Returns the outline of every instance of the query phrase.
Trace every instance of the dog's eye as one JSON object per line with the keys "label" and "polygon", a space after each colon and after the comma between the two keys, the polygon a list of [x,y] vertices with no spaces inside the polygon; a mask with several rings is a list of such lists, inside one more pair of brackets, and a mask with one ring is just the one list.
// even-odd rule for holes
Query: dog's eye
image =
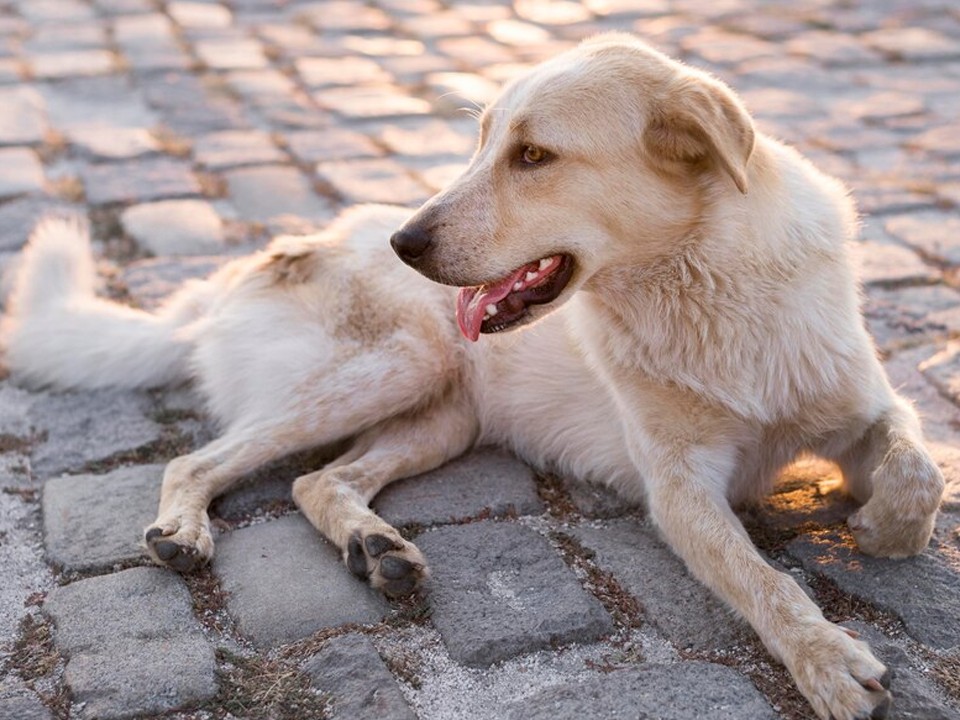
{"label": "dog's eye", "polygon": [[549,158],[549,153],[544,149],[531,145],[527,145],[522,148],[521,160],[526,164],[532,165],[541,164]]}

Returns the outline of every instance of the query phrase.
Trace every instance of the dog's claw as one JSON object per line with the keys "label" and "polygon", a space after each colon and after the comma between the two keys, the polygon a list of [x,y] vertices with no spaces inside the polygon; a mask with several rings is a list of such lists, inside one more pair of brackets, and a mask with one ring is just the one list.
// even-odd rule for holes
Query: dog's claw
{"label": "dog's claw", "polygon": [[892,668],[888,668],[879,680],[880,685],[885,689],[889,689],[893,678],[894,678],[894,672]]}

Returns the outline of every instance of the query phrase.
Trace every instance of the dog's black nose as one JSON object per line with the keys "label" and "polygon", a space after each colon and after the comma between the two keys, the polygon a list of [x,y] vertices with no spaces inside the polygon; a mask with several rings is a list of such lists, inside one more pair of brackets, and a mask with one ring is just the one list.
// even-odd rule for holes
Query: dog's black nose
{"label": "dog's black nose", "polygon": [[412,228],[396,232],[391,238],[390,243],[396,253],[404,262],[413,263],[422,257],[432,243],[432,237],[428,232],[417,226],[413,226]]}

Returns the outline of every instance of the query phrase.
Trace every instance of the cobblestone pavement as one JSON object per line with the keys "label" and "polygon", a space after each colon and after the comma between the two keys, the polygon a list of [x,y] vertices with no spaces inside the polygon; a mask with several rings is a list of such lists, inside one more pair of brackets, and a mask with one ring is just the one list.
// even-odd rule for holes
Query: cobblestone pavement
{"label": "cobblestone pavement", "polygon": [[[923,556],[897,563],[859,556],[842,526],[850,505],[829,490],[832,470],[810,463],[792,470],[766,506],[744,518],[758,546],[808,588],[832,619],[858,629],[896,671],[897,718],[960,719],[960,345],[960,228],[960,7],[955,0],[738,1],[730,0],[334,0],[324,1],[0,0],[0,264],[9,271],[35,217],[48,210],[77,208],[92,219],[109,294],[150,308],[176,285],[284,232],[303,233],[324,225],[341,207],[364,200],[417,204],[456,175],[471,151],[476,127],[469,111],[517,71],[606,28],[636,31],[669,53],[710,69],[736,87],[765,130],[791,142],[852,187],[864,213],[862,256],[866,312],[893,381],[921,408],[932,448],[950,483],[935,538]],[[307,718],[452,720],[462,718],[809,718],[810,710],[751,633],[686,574],[639,512],[602,491],[538,476],[511,457],[487,449],[385,491],[376,508],[417,540],[434,567],[434,591],[425,599],[390,604],[353,578],[291,505],[289,479],[324,460],[314,452],[275,465],[214,505],[219,551],[211,567],[186,578],[148,565],[137,546],[141,529],[153,516],[163,462],[212,436],[189,390],[148,393],[31,393],[0,379],[0,718]]]}

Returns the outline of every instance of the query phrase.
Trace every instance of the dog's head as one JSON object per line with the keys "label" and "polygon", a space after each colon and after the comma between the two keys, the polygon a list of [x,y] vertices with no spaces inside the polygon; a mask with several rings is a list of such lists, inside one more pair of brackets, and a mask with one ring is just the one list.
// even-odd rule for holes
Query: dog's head
{"label": "dog's head", "polygon": [[620,263],[633,265],[669,253],[695,222],[705,194],[747,192],[747,166],[755,136],[749,116],[726,86],[711,77],[665,57],[630,35],[614,34],[596,37],[540,66],[508,85],[482,116],[479,145],[465,173],[427,203],[390,240],[399,257],[435,282],[462,287],[456,312],[463,335],[475,341],[481,332],[494,332],[525,324],[555,308],[602,270]]}

